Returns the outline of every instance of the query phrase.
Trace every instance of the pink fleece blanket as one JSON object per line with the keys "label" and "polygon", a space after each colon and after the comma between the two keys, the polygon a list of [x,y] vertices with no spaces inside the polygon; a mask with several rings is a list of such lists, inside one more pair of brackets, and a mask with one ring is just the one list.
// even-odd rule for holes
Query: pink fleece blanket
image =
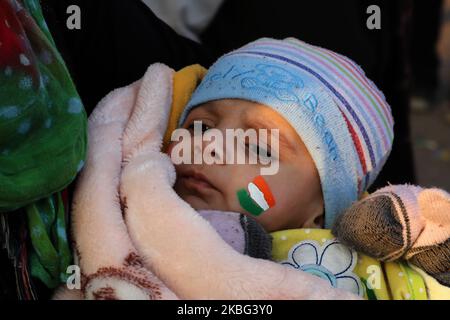
{"label": "pink fleece blanket", "polygon": [[77,290],[60,289],[54,297],[58,299],[78,298],[97,299],[340,299],[358,299],[354,295],[331,287],[328,283],[317,277],[267,260],[252,258],[241,253],[227,244],[208,221],[204,219],[175,193],[172,187],[176,178],[174,167],[169,157],[161,151],[162,140],[166,129],[171,103],[173,70],[162,64],[155,64],[150,66],[143,78],[129,86],[113,91],[100,102],[89,119],[89,138],[88,159],[78,181],[73,203],[72,224],[77,262],[82,270],[82,289]]}

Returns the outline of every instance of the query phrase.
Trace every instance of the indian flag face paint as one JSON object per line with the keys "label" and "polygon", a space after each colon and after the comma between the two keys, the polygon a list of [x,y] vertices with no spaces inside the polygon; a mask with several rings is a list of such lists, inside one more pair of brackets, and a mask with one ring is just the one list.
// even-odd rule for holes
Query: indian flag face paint
{"label": "indian flag face paint", "polygon": [[262,176],[257,176],[253,181],[248,184],[247,189],[241,189],[237,191],[237,196],[239,200],[241,207],[253,215],[258,216],[269,209],[275,205],[275,200],[271,191],[268,185]]}

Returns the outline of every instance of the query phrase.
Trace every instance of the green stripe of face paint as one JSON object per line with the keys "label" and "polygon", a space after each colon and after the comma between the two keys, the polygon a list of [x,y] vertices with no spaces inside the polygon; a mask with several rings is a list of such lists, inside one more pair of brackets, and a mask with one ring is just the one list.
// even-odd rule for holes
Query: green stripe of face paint
{"label": "green stripe of face paint", "polygon": [[239,200],[241,207],[243,208],[250,213],[255,216],[259,216],[260,214],[264,212],[264,210],[251,199],[248,193],[245,189],[241,189],[237,191],[237,196]]}

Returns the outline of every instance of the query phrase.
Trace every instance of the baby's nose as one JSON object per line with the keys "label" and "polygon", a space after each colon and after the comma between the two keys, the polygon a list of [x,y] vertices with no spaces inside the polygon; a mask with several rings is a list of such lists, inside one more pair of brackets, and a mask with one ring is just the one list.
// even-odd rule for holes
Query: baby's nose
{"label": "baby's nose", "polygon": [[211,141],[203,139],[202,151],[203,153],[203,162],[207,164],[225,164],[225,147],[223,142],[218,139],[214,139],[214,137]]}

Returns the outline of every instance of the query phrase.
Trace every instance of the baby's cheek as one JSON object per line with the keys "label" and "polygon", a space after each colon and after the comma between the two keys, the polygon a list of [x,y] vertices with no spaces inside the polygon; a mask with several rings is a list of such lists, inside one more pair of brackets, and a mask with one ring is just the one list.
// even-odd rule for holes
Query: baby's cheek
{"label": "baby's cheek", "polygon": [[268,226],[271,231],[275,231],[292,228],[297,228],[302,219],[301,216],[302,206],[302,197],[303,196],[288,186],[285,185],[281,186],[273,186],[272,191],[275,201],[275,205],[266,212],[261,215],[261,223]]}
{"label": "baby's cheek", "polygon": [[229,186],[226,193],[225,200],[230,211],[238,212],[240,213],[247,214],[243,207],[240,203],[238,193],[239,195],[240,190],[247,190],[246,186],[241,183],[237,183],[239,184],[229,184]]}
{"label": "baby's cheek", "polygon": [[279,217],[287,214],[291,208],[294,199],[291,197],[287,189],[283,187],[278,187],[274,186],[272,189],[272,192],[275,203],[275,205],[269,210],[265,213],[269,216],[270,215]]}
{"label": "baby's cheek", "polygon": [[272,211],[277,202],[275,194],[268,179],[262,176],[256,175],[250,178],[249,181],[244,184],[244,187],[240,187],[239,190],[236,190],[236,198],[241,208],[242,208],[249,213],[257,217],[267,214],[267,212]]}
{"label": "baby's cheek", "polygon": [[226,200],[230,208],[233,211],[245,213],[245,211],[240,203],[238,194],[243,190],[248,193],[248,186],[254,178],[258,176],[257,168],[253,168],[248,165],[236,165],[232,166],[229,166],[226,171],[223,172],[223,185],[226,189],[225,194]]}
{"label": "baby's cheek", "polygon": [[[265,181],[265,187],[261,186],[259,179],[255,179],[259,176],[257,175],[249,177],[245,177],[244,181],[240,181],[234,185],[230,180],[230,187],[227,196],[227,201],[229,205],[230,211],[239,212],[254,218],[263,226],[266,231],[275,231],[280,229],[286,222],[284,219],[284,212],[286,207],[286,204],[289,200],[285,193],[286,189],[282,188],[272,188],[269,181]],[[269,207],[266,211],[254,206],[259,200],[250,196],[249,183],[254,183],[260,187],[264,191],[265,195],[270,194],[268,203]],[[253,203],[253,206],[249,206],[249,202]],[[239,177],[243,177],[242,173]]]}

